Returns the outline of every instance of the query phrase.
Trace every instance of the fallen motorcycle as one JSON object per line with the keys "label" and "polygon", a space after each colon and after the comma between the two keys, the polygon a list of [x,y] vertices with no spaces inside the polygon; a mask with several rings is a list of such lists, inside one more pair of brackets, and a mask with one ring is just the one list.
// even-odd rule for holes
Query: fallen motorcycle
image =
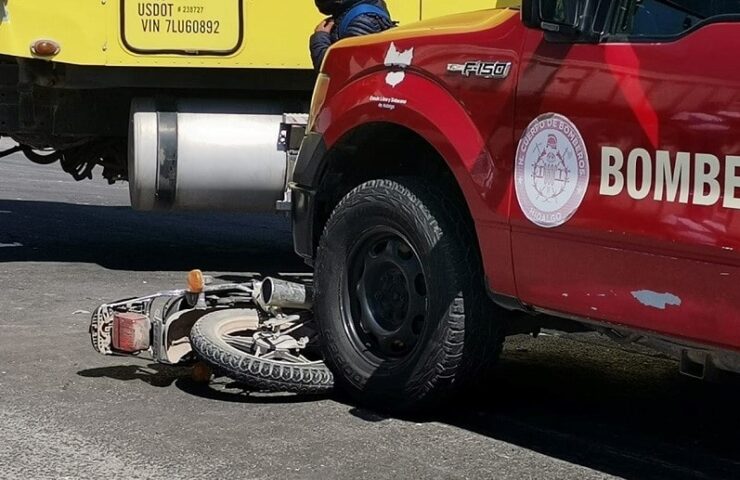
{"label": "fallen motorcycle", "polygon": [[94,349],[101,354],[137,357],[165,364],[184,364],[201,360],[225,375],[253,389],[308,394],[321,394],[333,389],[333,376],[320,357],[311,309],[312,292],[309,286],[275,278],[236,283],[216,284],[196,269],[188,274],[188,288],[161,292],[143,297],[127,299],[99,306],[92,315],[90,333]]}

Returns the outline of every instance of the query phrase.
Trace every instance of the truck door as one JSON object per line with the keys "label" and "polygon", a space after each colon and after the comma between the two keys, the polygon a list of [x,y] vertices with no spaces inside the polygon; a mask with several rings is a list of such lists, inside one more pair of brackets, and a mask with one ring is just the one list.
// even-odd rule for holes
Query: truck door
{"label": "truck door", "polygon": [[518,144],[514,177],[516,196],[512,206],[512,239],[518,294],[524,302],[568,315],[645,329],[720,346],[740,348],[740,294],[736,286],[740,271],[740,114],[740,16],[740,1],[716,0],[617,0],[604,3],[594,22],[604,35],[600,41],[584,43],[546,41],[542,31],[529,29],[524,49],[517,101],[515,140]]}

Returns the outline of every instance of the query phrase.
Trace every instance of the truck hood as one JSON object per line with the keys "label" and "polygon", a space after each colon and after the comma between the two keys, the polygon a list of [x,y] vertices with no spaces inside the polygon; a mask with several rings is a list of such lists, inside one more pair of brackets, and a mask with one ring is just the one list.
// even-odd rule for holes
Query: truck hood
{"label": "truck hood", "polygon": [[452,15],[418,22],[398,27],[379,34],[362,37],[356,37],[343,40],[332,48],[339,48],[365,46],[376,44],[387,44],[388,42],[414,38],[423,37],[469,33],[491,29],[519,14],[519,8],[506,7]]}

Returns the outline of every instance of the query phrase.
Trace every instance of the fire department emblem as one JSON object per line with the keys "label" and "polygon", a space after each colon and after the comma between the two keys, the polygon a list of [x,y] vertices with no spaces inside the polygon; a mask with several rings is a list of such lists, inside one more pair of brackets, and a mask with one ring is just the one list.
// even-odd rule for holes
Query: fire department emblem
{"label": "fire department emblem", "polygon": [[563,225],[574,215],[584,199],[588,186],[590,174],[587,150],[581,135],[576,126],[566,117],[552,112],[540,116],[530,123],[521,138],[517,149],[515,172],[516,191],[519,204],[525,216],[536,225],[546,228],[553,228]]}

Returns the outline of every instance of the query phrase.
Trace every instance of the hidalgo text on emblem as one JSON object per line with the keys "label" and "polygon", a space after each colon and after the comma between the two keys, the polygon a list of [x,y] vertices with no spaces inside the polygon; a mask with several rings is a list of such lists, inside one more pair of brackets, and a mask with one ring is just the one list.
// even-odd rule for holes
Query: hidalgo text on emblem
{"label": "hidalgo text on emblem", "polygon": [[573,216],[581,204],[587,191],[590,176],[588,154],[582,137],[576,126],[566,117],[552,112],[540,116],[530,123],[522,135],[516,152],[515,181],[516,192],[519,204],[525,216],[536,225],[547,228],[553,228],[563,225]]}

